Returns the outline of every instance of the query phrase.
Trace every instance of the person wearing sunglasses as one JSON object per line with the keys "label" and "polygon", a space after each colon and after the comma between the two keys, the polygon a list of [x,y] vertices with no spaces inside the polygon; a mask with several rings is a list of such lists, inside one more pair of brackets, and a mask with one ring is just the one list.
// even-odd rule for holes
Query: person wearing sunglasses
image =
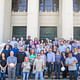
{"label": "person wearing sunglasses", "polygon": [[33,73],[35,68],[36,68],[35,76],[35,80],[38,80],[38,76],[40,73],[40,80],[44,80],[43,76],[44,66],[44,61],[41,59],[40,54],[39,52],[37,55],[37,57],[34,62],[33,69]]}

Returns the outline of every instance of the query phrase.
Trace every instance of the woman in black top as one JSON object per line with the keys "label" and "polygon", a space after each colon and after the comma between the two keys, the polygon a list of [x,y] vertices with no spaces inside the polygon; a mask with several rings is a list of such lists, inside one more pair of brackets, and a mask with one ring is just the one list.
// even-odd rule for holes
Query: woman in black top
{"label": "woman in black top", "polygon": [[65,69],[62,73],[63,78],[66,78],[67,76],[67,68],[65,63],[66,59],[66,57],[65,52],[62,52],[61,63],[62,67],[65,67]]}
{"label": "woman in black top", "polygon": [[0,66],[0,80],[1,80],[2,77],[3,79],[4,80],[5,80],[5,77],[7,64],[5,53],[2,53],[1,55]]}

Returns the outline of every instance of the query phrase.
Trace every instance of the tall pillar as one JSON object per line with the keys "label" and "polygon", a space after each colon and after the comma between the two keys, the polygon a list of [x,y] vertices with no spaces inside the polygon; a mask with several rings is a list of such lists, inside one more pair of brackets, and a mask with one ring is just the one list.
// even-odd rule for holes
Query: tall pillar
{"label": "tall pillar", "polygon": [[29,34],[32,38],[33,39],[36,37],[40,38],[39,37],[39,0],[28,0],[28,9],[27,22],[27,37]]}
{"label": "tall pillar", "polygon": [[73,39],[73,0],[59,0],[59,23],[58,32],[58,36],[60,36],[62,38],[66,39],[70,39],[72,37]]}
{"label": "tall pillar", "polygon": [[0,41],[2,42],[6,42],[10,37],[10,31],[11,17],[11,4],[12,0],[0,0]]}
{"label": "tall pillar", "polygon": [[4,10],[5,0],[0,0],[0,40],[2,43],[3,39],[3,34],[4,22]]}

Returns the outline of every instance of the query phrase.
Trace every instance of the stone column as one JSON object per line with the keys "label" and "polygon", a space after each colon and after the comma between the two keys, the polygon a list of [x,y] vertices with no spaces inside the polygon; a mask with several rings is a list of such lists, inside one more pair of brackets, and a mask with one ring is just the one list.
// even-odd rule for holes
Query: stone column
{"label": "stone column", "polygon": [[0,41],[2,42],[6,42],[10,37],[10,30],[11,26],[10,28],[11,20],[11,8],[12,0],[0,0]]}
{"label": "stone column", "polygon": [[0,40],[2,43],[3,39],[3,35],[4,23],[4,12],[5,4],[5,0],[0,0]]}
{"label": "stone column", "polygon": [[39,0],[28,0],[28,9],[27,22],[27,37],[29,34],[32,38],[33,39],[36,37],[40,38],[39,37],[39,27],[40,29],[39,24]]}
{"label": "stone column", "polygon": [[73,0],[59,0],[59,20],[58,33],[58,38],[60,36],[62,38],[66,39],[70,39],[72,37],[73,39]]}

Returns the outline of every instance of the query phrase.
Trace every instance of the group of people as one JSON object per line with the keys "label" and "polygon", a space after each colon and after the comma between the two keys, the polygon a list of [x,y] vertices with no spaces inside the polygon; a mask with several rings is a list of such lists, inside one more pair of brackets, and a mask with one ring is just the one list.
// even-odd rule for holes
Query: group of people
{"label": "group of people", "polygon": [[71,40],[73,39],[67,40],[60,40],[56,38],[53,41],[46,38],[45,42],[44,40],[40,40],[40,42],[37,37],[34,38],[34,42],[31,38],[31,35],[30,37],[29,35],[27,40],[22,39],[24,38],[22,36],[21,39],[17,38],[17,40],[14,36],[12,39],[12,41],[8,40],[5,46],[4,47],[4,48],[0,55],[0,80],[3,78],[3,80],[7,79],[6,78],[6,74],[8,74],[8,79],[11,80],[16,80],[14,79],[18,78],[16,79],[21,78],[24,80],[27,80],[31,78],[34,80],[38,80],[39,74],[40,76],[40,80],[44,80],[45,73],[47,73],[49,79],[52,78],[53,74],[51,73],[54,72],[55,74],[55,79],[59,79],[61,78],[60,76],[60,72],[62,72],[62,77],[66,79],[68,74],[69,74],[69,79],[72,80],[79,80],[79,75],[80,59],[80,41],[76,40]]}

